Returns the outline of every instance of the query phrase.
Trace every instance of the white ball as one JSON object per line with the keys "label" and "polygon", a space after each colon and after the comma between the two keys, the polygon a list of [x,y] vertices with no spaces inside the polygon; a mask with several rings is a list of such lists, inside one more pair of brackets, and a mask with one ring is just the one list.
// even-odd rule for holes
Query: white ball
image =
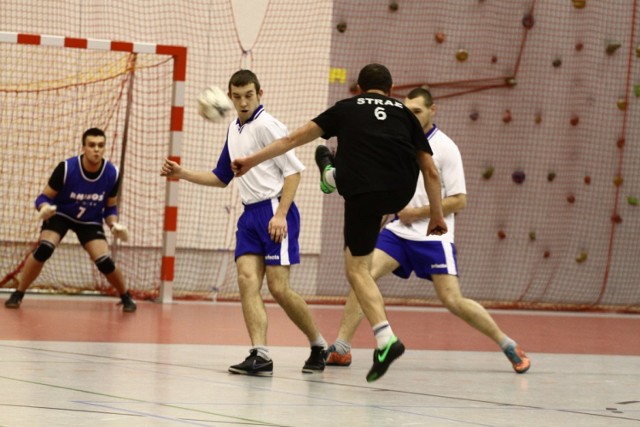
{"label": "white ball", "polygon": [[197,100],[199,114],[204,118],[212,122],[217,122],[224,118],[227,112],[233,108],[231,101],[225,92],[220,88],[216,86],[210,86],[201,92]]}

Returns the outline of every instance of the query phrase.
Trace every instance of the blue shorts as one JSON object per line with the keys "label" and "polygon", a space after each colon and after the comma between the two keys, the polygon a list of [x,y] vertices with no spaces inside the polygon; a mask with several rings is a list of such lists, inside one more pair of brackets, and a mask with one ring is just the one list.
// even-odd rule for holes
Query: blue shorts
{"label": "blue shorts", "polygon": [[454,243],[438,241],[414,241],[405,239],[398,236],[385,228],[379,235],[376,246],[376,248],[382,250],[397,261],[400,265],[393,273],[397,276],[405,279],[409,278],[412,272],[415,272],[416,276],[423,279],[432,280],[432,275],[437,274],[458,275],[457,260],[457,252]]}
{"label": "blue shorts", "polygon": [[287,215],[287,236],[281,243],[277,243],[272,240],[268,232],[269,223],[278,207],[278,199],[271,199],[244,206],[244,210],[238,221],[236,233],[236,240],[235,259],[246,254],[264,255],[265,265],[287,265],[298,264],[300,260],[298,239],[300,230],[300,217],[296,205],[292,203]]}

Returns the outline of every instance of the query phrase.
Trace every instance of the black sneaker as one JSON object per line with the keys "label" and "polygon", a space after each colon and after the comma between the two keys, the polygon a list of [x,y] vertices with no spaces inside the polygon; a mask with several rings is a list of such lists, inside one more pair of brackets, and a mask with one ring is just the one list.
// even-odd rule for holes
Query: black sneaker
{"label": "black sneaker", "polygon": [[10,295],[9,299],[5,301],[5,307],[8,308],[19,308],[19,307],[24,296],[24,292],[21,292],[16,290]]}
{"label": "black sneaker", "polygon": [[120,303],[123,307],[123,312],[134,312],[137,310],[137,306],[133,300],[129,292],[125,292],[127,293],[120,295],[121,301]]}
{"label": "black sneaker", "polygon": [[311,346],[311,352],[309,358],[306,360],[302,370],[303,373],[311,373],[320,372],[324,371],[325,367],[325,351],[323,347],[319,346]]}
{"label": "black sneaker", "polygon": [[273,372],[273,361],[264,359],[264,358],[258,355],[258,351],[256,349],[252,349],[249,356],[240,364],[230,366],[228,370],[231,373],[244,375],[263,376],[272,376]]}
{"label": "black sneaker", "polygon": [[327,183],[324,178],[324,172],[328,170],[333,169],[333,162],[334,158],[329,149],[326,145],[320,145],[316,147],[315,156],[315,160],[320,172],[320,180],[321,182],[320,187],[324,194],[328,194],[333,193],[337,188]]}
{"label": "black sneaker", "polygon": [[373,365],[368,373],[366,377],[367,382],[372,382],[382,377],[386,372],[393,361],[401,356],[405,352],[405,347],[397,337],[393,336],[387,344],[384,349],[375,349],[373,357]]}

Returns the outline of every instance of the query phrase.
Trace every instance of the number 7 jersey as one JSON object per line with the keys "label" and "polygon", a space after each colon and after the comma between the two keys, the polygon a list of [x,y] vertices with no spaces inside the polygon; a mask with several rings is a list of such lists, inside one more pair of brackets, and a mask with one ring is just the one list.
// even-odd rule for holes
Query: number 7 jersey
{"label": "number 7 jersey", "polygon": [[119,171],[117,167],[105,159],[101,168],[97,173],[88,174],[82,169],[81,156],[75,156],[64,161],[64,173],[62,187],[52,202],[57,206],[57,213],[75,222],[81,223],[102,225],[103,217],[103,212],[109,197],[113,197],[112,192],[118,181]]}

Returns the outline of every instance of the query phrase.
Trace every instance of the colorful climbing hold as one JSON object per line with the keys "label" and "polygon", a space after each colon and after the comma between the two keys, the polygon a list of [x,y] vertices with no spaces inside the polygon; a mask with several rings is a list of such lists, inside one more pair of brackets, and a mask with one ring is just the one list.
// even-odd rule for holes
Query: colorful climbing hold
{"label": "colorful climbing hold", "polygon": [[526,176],[523,170],[517,170],[512,173],[512,180],[517,184],[522,184],[525,180]]}
{"label": "colorful climbing hold", "polygon": [[530,29],[534,26],[535,20],[532,14],[528,13],[524,15],[522,19],[522,24],[526,29]]}
{"label": "colorful climbing hold", "polygon": [[588,257],[588,253],[586,251],[582,251],[575,259],[576,262],[578,263],[582,263],[586,261]]}
{"label": "colorful climbing hold", "polygon": [[485,180],[487,180],[491,178],[494,172],[494,167],[491,166],[486,168],[482,175]]}
{"label": "colorful climbing hold", "polygon": [[583,9],[586,5],[586,0],[572,0],[573,4],[576,9]]}
{"label": "colorful climbing hold", "polygon": [[535,116],[534,121],[536,124],[540,124],[542,121],[542,113],[538,112],[537,112]]}
{"label": "colorful climbing hold", "polygon": [[469,55],[467,51],[464,49],[459,49],[456,53],[456,58],[459,62],[463,62],[467,60]]}
{"label": "colorful climbing hold", "polygon": [[621,43],[613,41],[607,43],[606,52],[608,55],[612,55],[621,47]]}
{"label": "colorful climbing hold", "polygon": [[626,99],[622,98],[621,98],[617,100],[617,106],[619,110],[624,111],[627,109],[627,103]]}

